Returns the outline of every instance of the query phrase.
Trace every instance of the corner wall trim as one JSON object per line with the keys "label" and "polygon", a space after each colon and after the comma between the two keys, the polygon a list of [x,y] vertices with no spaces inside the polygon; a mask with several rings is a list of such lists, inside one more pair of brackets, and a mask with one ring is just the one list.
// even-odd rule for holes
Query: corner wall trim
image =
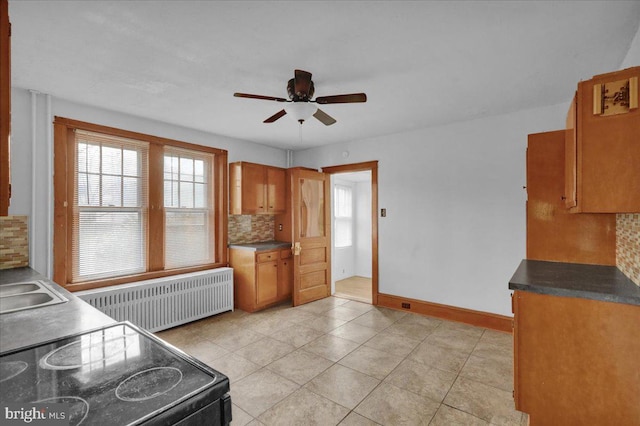
{"label": "corner wall trim", "polygon": [[[378,306],[380,306],[402,311],[415,313],[464,323],[476,326],[509,333],[512,333],[513,318],[506,316],[447,305],[440,304],[413,299],[398,296],[378,293]],[[403,308],[403,303],[406,307],[407,303],[411,308]]]}

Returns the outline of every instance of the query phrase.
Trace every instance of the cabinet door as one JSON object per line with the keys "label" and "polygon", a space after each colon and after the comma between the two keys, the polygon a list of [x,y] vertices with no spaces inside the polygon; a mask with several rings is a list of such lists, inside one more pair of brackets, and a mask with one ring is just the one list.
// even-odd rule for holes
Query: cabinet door
{"label": "cabinet door", "polygon": [[518,298],[519,292],[515,291],[511,294],[512,312],[514,314],[513,327],[513,377],[514,381],[513,385],[513,396],[516,410],[520,411],[524,410],[520,397],[520,387],[522,384],[519,378],[519,360],[520,356],[519,351],[519,326],[518,322],[519,314]]}
{"label": "cabinet door", "polygon": [[616,265],[616,214],[572,214],[568,212],[562,199],[563,189],[563,180],[565,131],[555,131],[529,135],[527,154],[527,237],[526,241],[527,259],[563,262],[611,265]]}
{"label": "cabinet door", "polygon": [[563,197],[567,208],[575,207],[577,205],[576,194],[577,147],[576,143],[577,139],[576,124],[578,94],[576,93],[573,98],[566,120],[565,147],[565,159],[564,170],[565,188]]}
{"label": "cabinet door", "polygon": [[261,165],[248,163],[244,163],[242,166],[242,210],[243,214],[251,214],[264,213],[266,210],[265,195],[264,191],[265,183],[265,167]]}
{"label": "cabinet door", "polygon": [[[635,213],[640,211],[640,144],[637,139],[640,134],[640,109],[636,106],[640,91],[637,82],[640,77],[640,66],[616,72],[596,76],[591,80],[580,82],[578,87],[577,124],[577,205],[574,210],[578,212],[603,213]],[[613,98],[617,98],[624,86],[629,86],[629,97],[626,103],[635,105],[625,111],[607,114],[607,110],[616,110],[615,105],[603,105],[603,103],[611,103]]]}
{"label": "cabinet door", "polygon": [[291,250],[281,250],[281,258],[279,262],[278,283],[278,299],[285,299],[291,296],[292,291],[293,277],[293,263],[291,254]]}
{"label": "cabinet door", "polygon": [[278,296],[278,261],[271,261],[257,264],[256,279],[256,305],[261,306],[275,301]]}
{"label": "cabinet door", "polygon": [[269,213],[283,213],[285,210],[285,170],[277,168],[268,167],[266,168],[267,180],[267,197],[268,205],[267,209]]}
{"label": "cabinet door", "polygon": [[637,337],[637,326],[640,322],[640,306],[568,297],[562,297],[517,291],[515,295],[515,385],[516,408],[529,414],[530,425],[637,425],[640,418],[640,405],[637,400],[640,393],[640,375],[637,363],[637,355],[640,351],[640,341]]}

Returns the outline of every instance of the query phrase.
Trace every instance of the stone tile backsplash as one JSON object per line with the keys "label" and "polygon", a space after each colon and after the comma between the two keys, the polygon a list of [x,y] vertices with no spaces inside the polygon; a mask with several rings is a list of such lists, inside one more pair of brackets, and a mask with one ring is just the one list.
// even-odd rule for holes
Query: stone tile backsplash
{"label": "stone tile backsplash", "polygon": [[21,267],[25,267],[29,265],[28,222],[28,216],[2,216],[0,219],[0,269],[7,269]]}
{"label": "stone tile backsplash", "polygon": [[229,243],[247,243],[269,241],[274,240],[274,233],[275,217],[272,215],[228,215],[228,237]]}
{"label": "stone tile backsplash", "polygon": [[640,214],[637,213],[633,214],[618,214],[616,217],[616,262],[619,269],[636,284],[640,286]]}

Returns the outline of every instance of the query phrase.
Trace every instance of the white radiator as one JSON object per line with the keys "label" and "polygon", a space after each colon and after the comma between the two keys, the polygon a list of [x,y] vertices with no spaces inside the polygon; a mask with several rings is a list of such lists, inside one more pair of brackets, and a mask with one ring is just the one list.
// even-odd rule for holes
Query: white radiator
{"label": "white radiator", "polygon": [[138,326],[150,331],[155,332],[226,311],[233,310],[233,269],[225,267],[209,270],[142,281],[134,283],[76,292],[74,294],[117,321],[127,320]]}

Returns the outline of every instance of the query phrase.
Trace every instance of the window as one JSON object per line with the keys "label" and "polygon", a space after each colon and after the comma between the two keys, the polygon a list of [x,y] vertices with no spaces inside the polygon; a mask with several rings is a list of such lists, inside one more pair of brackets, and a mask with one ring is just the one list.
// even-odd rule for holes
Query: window
{"label": "window", "polygon": [[352,191],[351,187],[342,185],[335,185],[334,190],[334,212],[335,234],[335,241],[334,245],[338,248],[343,247],[348,247],[352,245],[353,224],[352,215],[353,206],[352,197]]}
{"label": "window", "polygon": [[54,185],[55,191],[54,280],[72,290],[79,290],[204,269],[226,265],[226,179],[227,151],[55,117],[55,138]]}
{"label": "window", "polygon": [[212,255],[213,245],[211,244],[214,236],[209,227],[211,210],[209,192],[210,172],[212,161],[212,156],[178,149],[166,148],[164,156],[164,196],[165,218],[165,265],[171,267],[190,266],[208,262]]}
{"label": "window", "polygon": [[75,136],[75,152],[74,201],[72,206],[73,226],[72,249],[74,264],[71,281],[75,282],[145,272],[147,251],[146,220],[148,207],[147,196],[147,163],[148,153],[147,144],[78,130]]}

